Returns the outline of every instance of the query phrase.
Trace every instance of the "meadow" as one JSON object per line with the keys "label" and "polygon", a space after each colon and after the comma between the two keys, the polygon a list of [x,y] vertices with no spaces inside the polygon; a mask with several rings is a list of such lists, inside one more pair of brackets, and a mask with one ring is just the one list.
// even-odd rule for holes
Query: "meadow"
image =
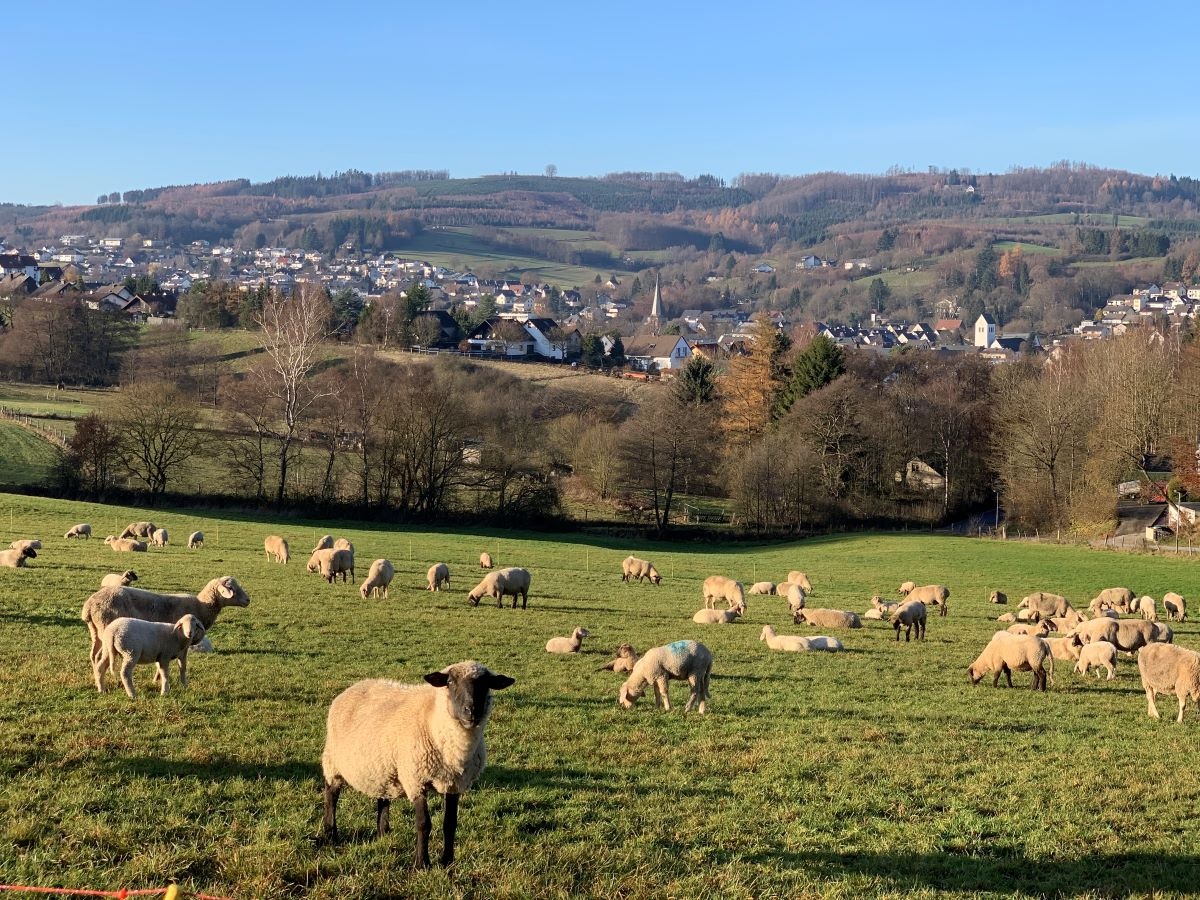
{"label": "meadow", "polygon": [[[1159,699],[1165,720],[1150,721],[1134,663],[1124,658],[1112,683],[1080,677],[1061,665],[1047,694],[1030,692],[1028,673],[1015,674],[1016,689],[970,686],[964,671],[997,626],[987,594],[998,587],[1015,600],[1035,589],[1057,590],[1082,605],[1103,587],[1126,585],[1141,593],[1199,595],[1196,562],[1057,546],[901,533],[833,536],[787,544],[651,544],[572,534],[417,528],[115,507],[0,494],[0,547],[17,537],[41,537],[46,545],[27,570],[0,570],[0,883],[102,889],[159,887],[176,878],[184,889],[233,898],[1072,896],[1184,895],[1197,889],[1197,713],[1176,724],[1174,698]],[[339,808],[340,844],[319,846],[321,753],[327,704],[346,686],[366,676],[409,680],[469,657],[517,680],[497,695],[487,733],[490,765],[461,806],[457,862],[453,870],[410,871],[414,830],[408,803],[393,804],[392,835],[375,838],[373,802],[348,790]],[[131,566],[148,588],[195,591],[214,576],[234,574],[252,598],[249,608],[225,610],[210,633],[217,652],[190,659],[190,686],[162,698],[151,690],[152,667],[137,668],[138,700],[93,689],[80,607],[106,573]],[[930,619],[926,642],[897,643],[885,622],[841,633],[842,654],[777,654],[757,640],[763,623],[794,634],[782,597],[751,597],[743,624],[695,626],[702,578],[717,571],[749,582],[780,579],[792,568],[807,570],[816,588],[809,605],[865,610],[872,593],[891,594],[905,578],[951,586],[949,616]],[[599,670],[622,640],[639,650],[686,637],[704,641],[715,659],[709,715],[682,714],[685,687],[674,684],[672,712],[656,710],[648,695],[630,712],[615,704],[622,676]],[[373,557],[388,557],[398,569],[389,600],[360,600],[356,584],[329,584],[303,571],[309,548],[327,531],[356,543],[360,581]],[[528,610],[467,605],[481,550],[534,572]],[[170,529],[171,545],[145,554],[114,554],[99,539],[142,517]],[[620,560],[631,551],[654,561],[664,577],[660,586],[621,583]],[[592,631],[579,656],[548,656],[543,643],[580,625]],[[287,536],[294,556],[286,567],[266,561],[261,542],[271,532]],[[424,590],[425,570],[436,560],[450,564],[453,588],[435,595]],[[71,542],[60,535],[82,520],[93,524],[98,540]],[[1176,642],[1200,648],[1200,626],[1177,624]],[[186,550],[186,535],[199,528],[208,536],[203,550]],[[433,801],[435,855],[440,847],[440,803]]]}

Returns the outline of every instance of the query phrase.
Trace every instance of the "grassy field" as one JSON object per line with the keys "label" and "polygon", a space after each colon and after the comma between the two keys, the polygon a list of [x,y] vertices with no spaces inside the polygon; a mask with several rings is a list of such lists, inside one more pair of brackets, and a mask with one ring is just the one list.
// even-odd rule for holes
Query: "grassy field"
{"label": "grassy field", "polygon": [[41,482],[51,473],[56,457],[55,447],[31,431],[9,420],[0,420],[0,484],[17,485],[28,485]]}
{"label": "grassy field", "polygon": [[504,249],[499,249],[473,236],[468,228],[446,227],[424,231],[398,248],[397,252],[407,256],[418,257],[433,264],[459,270],[489,268],[504,276],[519,277],[526,273],[533,274],[536,278],[563,288],[571,288],[592,284],[597,274],[606,279],[612,270],[575,266],[516,254]]}
{"label": "grassy field", "polygon": [[1023,254],[1034,255],[1059,256],[1064,253],[1061,249],[1033,243],[1013,241],[999,241],[992,244],[992,248],[999,253],[1005,253],[1019,247]]}
{"label": "grassy field", "polygon": [[[1159,596],[1169,589],[1196,598],[1200,571],[1194,562],[1033,544],[898,534],[832,537],[787,545],[644,545],[578,536],[473,530],[418,530],[157,512],[0,495],[0,546],[19,536],[41,536],[46,547],[28,569],[0,571],[0,882],[101,889],[160,887],[174,877],[187,889],[236,898],[545,897],[1181,896],[1196,889],[1200,771],[1194,766],[1197,714],[1176,725],[1172,697],[1161,702],[1166,721],[1150,721],[1133,663],[1123,660],[1112,683],[1076,676],[1060,665],[1048,694],[968,684],[964,669],[997,626],[987,592],[1053,589],[1079,602],[1116,583]],[[339,810],[343,842],[319,847],[319,764],[327,705],[345,687],[364,676],[409,679],[469,657],[517,679],[496,701],[488,729],[489,767],[461,807],[458,862],[452,871],[409,872],[413,835],[409,805],[397,803],[389,837],[373,837],[373,803],[348,790]],[[104,574],[133,564],[147,588],[195,590],[215,575],[234,574],[253,598],[250,607],[223,612],[212,634],[217,653],[192,658],[190,687],[163,698],[150,692],[151,669],[138,667],[139,698],[93,691],[79,609]],[[746,580],[779,579],[791,568],[806,569],[815,585],[809,604],[858,610],[908,577],[951,586],[950,616],[931,619],[926,643],[899,643],[881,622],[841,634],[843,654],[772,654],[757,640],[763,623],[794,634],[780,597],[752,597],[744,624],[694,626],[702,577],[718,571]],[[622,676],[598,670],[618,642],[630,641],[639,649],[683,638],[701,638],[713,651],[712,709],[707,716],[657,711],[646,699],[628,713],[614,703]],[[360,579],[370,559],[386,555],[398,568],[390,601],[362,601],[354,585],[328,585],[302,570],[307,549],[326,530],[356,542]],[[482,550],[535,573],[528,611],[469,606],[464,600]],[[144,555],[115,555],[99,541],[71,543],[59,537],[73,522],[90,521],[99,536],[146,516],[169,529],[174,543]],[[659,587],[619,582],[619,562],[630,550],[653,559],[665,578]],[[593,632],[579,656],[548,656],[542,644],[580,624]],[[295,555],[287,567],[266,563],[261,540],[270,532],[288,536]],[[451,565],[453,591],[424,592],[424,570],[438,559]],[[1200,626],[1177,625],[1177,643],[1200,647]],[[181,545],[195,527],[209,538],[200,552]],[[440,846],[440,803],[434,803],[434,853]]]}

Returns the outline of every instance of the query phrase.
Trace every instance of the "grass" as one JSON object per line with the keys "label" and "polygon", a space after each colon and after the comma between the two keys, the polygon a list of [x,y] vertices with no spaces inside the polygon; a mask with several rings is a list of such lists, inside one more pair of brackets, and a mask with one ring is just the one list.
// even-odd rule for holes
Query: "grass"
{"label": "grass", "polygon": [[1059,256],[1063,254],[1062,249],[1033,243],[1017,241],[999,241],[992,244],[992,248],[999,253],[1005,253],[1019,247],[1022,253],[1030,255]]}
{"label": "grass", "polygon": [[569,265],[521,255],[494,246],[477,238],[467,228],[446,227],[424,231],[397,248],[396,253],[414,257],[451,269],[480,268],[494,269],[502,276],[519,277],[527,273],[535,275],[537,279],[565,288],[592,284],[597,274],[606,279],[612,270]]}
{"label": "grass", "polygon": [[[1197,717],[1151,722],[1133,665],[1124,659],[1113,682],[1084,679],[1061,667],[1048,694],[968,685],[964,669],[996,627],[987,592],[1053,589],[1080,601],[1116,583],[1159,596],[1171,589],[1197,597],[1196,562],[1035,544],[902,534],[839,536],[786,545],[653,545],[580,536],[493,531],[372,528],[361,523],[288,521],[129,509],[0,494],[0,547],[17,536],[42,536],[46,547],[28,569],[0,571],[0,882],[93,888],[158,887],[177,877],[184,888],[237,898],[985,896],[1187,894],[1196,888],[1200,772],[1193,765]],[[401,801],[386,839],[371,835],[373,803],[348,791],[340,807],[343,843],[318,847],[320,754],[328,702],[355,679],[380,676],[407,679],[473,657],[518,680],[497,698],[488,731],[489,767],[462,806],[458,863],[452,872],[411,873],[411,809]],[[163,698],[150,693],[150,669],[139,666],[137,702],[117,692],[97,697],[90,683],[80,606],[104,573],[133,564],[148,588],[194,590],[215,575],[234,573],[252,596],[250,608],[225,611],[212,634],[218,653],[192,658],[190,687]],[[951,585],[950,617],[931,619],[927,643],[897,644],[881,622],[843,635],[844,654],[772,655],[757,639],[762,623],[793,634],[780,597],[752,597],[744,625],[693,626],[701,578],[718,571],[749,581],[781,578],[792,567],[809,571],[816,589],[809,604],[860,610],[908,577]],[[689,636],[704,640],[716,659],[709,716],[657,712],[647,700],[628,713],[614,704],[621,676],[595,671],[624,639],[640,649]],[[328,585],[302,571],[306,550],[326,530],[355,541],[361,578],[369,560],[386,555],[399,571],[389,601],[362,601],[353,585]],[[535,573],[529,610],[470,608],[464,599],[483,549]],[[113,554],[99,541],[69,542],[58,537],[74,522],[90,521],[99,536],[145,516],[171,530],[171,546],[134,557]],[[630,550],[653,559],[665,578],[660,586],[621,584],[618,563]],[[579,624],[593,631],[580,656],[549,657],[541,646]],[[261,539],[271,532],[289,537],[295,558],[286,568],[265,562]],[[434,595],[423,590],[424,572],[437,559],[451,565],[454,590]],[[1200,646],[1200,627],[1188,622],[1175,628],[1179,644]],[[208,546],[188,552],[181,543],[195,527],[207,532]]]}
{"label": "grass", "polygon": [[0,420],[0,484],[15,485],[31,485],[43,481],[51,474],[56,458],[56,451],[52,445],[32,431],[8,420]]}

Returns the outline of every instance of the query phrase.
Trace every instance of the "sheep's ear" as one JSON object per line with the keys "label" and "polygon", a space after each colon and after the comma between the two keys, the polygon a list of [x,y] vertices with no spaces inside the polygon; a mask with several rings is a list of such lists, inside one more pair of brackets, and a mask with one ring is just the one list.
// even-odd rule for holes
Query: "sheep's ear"
{"label": "sheep's ear", "polygon": [[515,683],[515,679],[506,675],[490,673],[486,678],[486,683],[489,688],[495,690],[501,690],[506,688]]}
{"label": "sheep's ear", "polygon": [[436,687],[445,687],[449,682],[449,674],[444,672],[432,672],[424,676],[424,680],[429,684]]}
{"label": "sheep's ear", "polygon": [[234,593],[225,580],[221,580],[218,584],[218,592],[224,599],[231,599],[234,597]]}

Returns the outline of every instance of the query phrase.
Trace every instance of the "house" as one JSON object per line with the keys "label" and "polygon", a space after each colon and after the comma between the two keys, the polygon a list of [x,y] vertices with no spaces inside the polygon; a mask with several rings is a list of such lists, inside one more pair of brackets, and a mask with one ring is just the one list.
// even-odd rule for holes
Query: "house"
{"label": "house", "polygon": [[[556,334],[561,330],[553,319],[542,317],[535,317],[525,320],[522,324],[534,343],[533,353],[546,359],[561,360],[579,356],[581,351],[582,339],[577,329],[564,334]],[[552,334],[559,340],[552,339]]]}
{"label": "house", "polygon": [[645,331],[632,337],[625,346],[625,355],[630,364],[644,371],[654,368],[661,372],[682,369],[691,355],[691,349],[687,340],[680,335],[656,335]]}
{"label": "house", "polygon": [[24,275],[37,281],[38,276],[38,261],[34,256],[17,252],[0,253],[0,275]]}
{"label": "house", "polygon": [[753,272],[764,274],[771,274],[776,271],[774,267],[766,263],[761,263],[753,268]]}
{"label": "house", "polygon": [[38,288],[38,281],[23,273],[13,273],[0,276],[0,296],[11,295],[28,295],[34,293]]}
{"label": "house", "polygon": [[907,463],[903,472],[896,472],[894,478],[897,483],[903,482],[909,489],[925,491],[937,491],[944,490],[946,483],[946,478],[922,460],[914,458]]}

